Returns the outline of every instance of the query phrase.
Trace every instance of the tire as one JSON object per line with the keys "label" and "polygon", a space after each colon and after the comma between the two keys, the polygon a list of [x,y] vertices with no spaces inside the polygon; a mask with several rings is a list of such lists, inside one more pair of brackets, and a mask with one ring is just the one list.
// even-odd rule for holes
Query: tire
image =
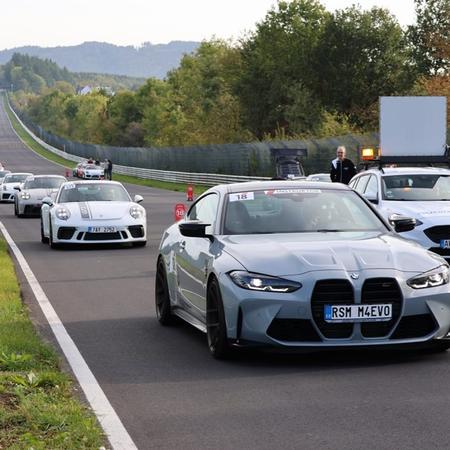
{"label": "tire", "polygon": [[171,312],[171,308],[169,291],[166,272],[163,259],[159,258],[157,265],[157,270],[155,280],[155,303],[156,315],[158,320],[161,325],[166,326],[173,325],[176,321],[176,319]]}
{"label": "tire", "polygon": [[17,203],[15,200],[14,205],[14,213],[16,217],[19,217]]}
{"label": "tire", "polygon": [[206,316],[207,338],[209,350],[212,356],[217,359],[225,359],[229,357],[231,353],[231,348],[228,341],[225,317],[222,299],[219,286],[217,279],[213,278],[208,286],[207,293],[207,311]]}
{"label": "tire", "polygon": [[56,249],[60,247],[60,244],[56,243],[53,242],[53,231],[51,226],[51,222],[50,221],[49,234],[49,244],[52,249]]}
{"label": "tire", "polygon": [[147,243],[147,241],[138,241],[140,242],[135,242],[132,244],[134,248],[135,247],[145,247]]}
{"label": "tire", "polygon": [[446,341],[444,342],[435,342],[429,350],[430,353],[442,353],[447,351],[450,347],[450,342]]}
{"label": "tire", "polygon": [[49,242],[49,238],[47,238],[44,234],[43,228],[43,224],[42,217],[40,222],[41,236],[41,242],[45,244],[47,244]]}

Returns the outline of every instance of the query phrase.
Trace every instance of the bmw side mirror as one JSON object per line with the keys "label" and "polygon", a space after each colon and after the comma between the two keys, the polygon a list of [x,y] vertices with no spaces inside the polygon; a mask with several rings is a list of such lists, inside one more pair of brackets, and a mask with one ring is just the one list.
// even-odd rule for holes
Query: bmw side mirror
{"label": "bmw side mirror", "polygon": [[135,195],[134,197],[134,201],[135,203],[139,203],[143,201],[145,199],[140,195]]}
{"label": "bmw side mirror", "polygon": [[44,199],[43,197],[42,203],[47,205],[51,206],[53,205],[53,201],[51,197],[45,197]]}
{"label": "bmw side mirror", "polygon": [[189,237],[208,238],[213,241],[213,236],[206,233],[206,227],[210,227],[210,224],[206,224],[201,222],[181,222],[179,226],[180,233],[184,236]]}
{"label": "bmw side mirror", "polygon": [[378,204],[379,203],[378,196],[377,194],[371,193],[364,193],[363,196],[365,199],[374,204]]}
{"label": "bmw side mirror", "polygon": [[390,223],[394,228],[397,233],[405,232],[413,230],[416,226],[416,219],[402,215],[394,214],[390,216],[389,217],[389,221]]}

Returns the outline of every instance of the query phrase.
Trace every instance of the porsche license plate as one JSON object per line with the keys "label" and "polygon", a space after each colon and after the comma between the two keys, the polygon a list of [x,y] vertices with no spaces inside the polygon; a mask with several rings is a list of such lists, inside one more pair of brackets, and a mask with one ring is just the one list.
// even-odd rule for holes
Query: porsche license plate
{"label": "porsche license plate", "polygon": [[97,227],[88,227],[88,232],[93,233],[114,233],[117,231],[116,227],[110,226],[101,226]]}
{"label": "porsche license plate", "polygon": [[443,249],[450,249],[450,239],[444,239],[440,240],[440,248]]}
{"label": "porsche license plate", "polygon": [[392,317],[392,304],[373,304],[369,305],[324,305],[324,316],[326,322],[359,322],[382,321],[389,321]]}

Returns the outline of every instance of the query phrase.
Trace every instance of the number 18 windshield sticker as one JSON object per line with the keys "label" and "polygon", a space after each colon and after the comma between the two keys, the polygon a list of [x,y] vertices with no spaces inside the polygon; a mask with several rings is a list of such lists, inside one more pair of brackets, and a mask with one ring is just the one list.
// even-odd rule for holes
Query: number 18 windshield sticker
{"label": "number 18 windshield sticker", "polygon": [[245,201],[254,200],[254,192],[243,192],[241,193],[236,193],[230,194],[229,199],[230,202],[241,201]]}

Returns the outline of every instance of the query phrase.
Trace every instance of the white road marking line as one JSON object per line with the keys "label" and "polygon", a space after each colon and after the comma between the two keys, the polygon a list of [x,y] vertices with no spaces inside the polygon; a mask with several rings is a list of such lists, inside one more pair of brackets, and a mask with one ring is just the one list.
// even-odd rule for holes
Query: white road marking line
{"label": "white road marking line", "polygon": [[68,333],[22,253],[11,237],[3,223],[0,220],[0,230],[14,254],[55,336],[88,400],[108,438],[113,449],[118,450],[133,450],[137,448],[97,381],[94,375],[88,366],[83,357]]}

